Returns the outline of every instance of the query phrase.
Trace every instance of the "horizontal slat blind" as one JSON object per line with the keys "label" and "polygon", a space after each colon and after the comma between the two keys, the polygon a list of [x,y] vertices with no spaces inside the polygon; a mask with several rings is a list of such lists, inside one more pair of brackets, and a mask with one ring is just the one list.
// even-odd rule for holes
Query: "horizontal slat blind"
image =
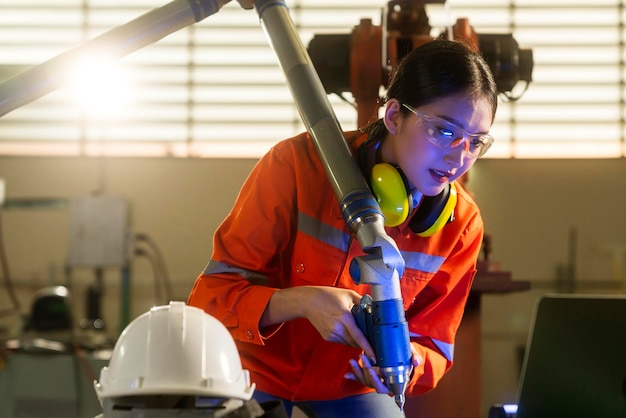
{"label": "horizontal slat blind", "polygon": [[[217,157],[259,157],[275,142],[305,129],[255,10],[245,10],[233,0],[217,13],[121,59],[114,68],[106,69],[107,76],[120,72],[125,78],[108,87],[103,79],[89,81],[79,89],[101,107],[81,101],[72,83],[0,117],[0,154],[73,155],[123,155]],[[509,1],[499,0],[452,0],[445,5],[429,4],[426,9],[435,37],[457,18],[467,17],[478,34],[512,33],[521,48],[532,49],[534,57],[533,81],[518,101],[502,100],[492,132],[497,141],[485,158],[601,158],[625,156],[624,123],[624,5],[622,1],[540,0]],[[0,0],[0,82],[38,64],[167,3],[155,0]],[[348,34],[365,17],[378,26],[385,0],[292,0],[286,2],[305,46],[315,34],[330,33]],[[343,129],[355,129],[357,110],[337,97],[329,97]],[[67,73],[74,82],[79,78],[76,65]],[[111,96],[112,102],[107,108],[104,96]],[[103,91],[89,93],[96,86]]]}

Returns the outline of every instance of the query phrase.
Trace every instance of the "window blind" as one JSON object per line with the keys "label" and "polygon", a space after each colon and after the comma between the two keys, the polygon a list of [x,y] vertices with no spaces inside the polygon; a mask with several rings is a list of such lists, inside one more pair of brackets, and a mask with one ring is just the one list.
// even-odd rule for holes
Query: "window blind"
{"label": "window blind", "polygon": [[[0,117],[0,155],[110,155],[199,157],[259,157],[276,142],[305,129],[255,10],[245,10],[234,0],[217,13],[130,54],[110,66],[96,62],[68,67],[69,82],[57,90]],[[478,34],[511,33],[521,47],[533,50],[533,80],[518,101],[501,100],[492,133],[497,140],[485,158],[614,158],[626,156],[624,109],[624,1],[606,0],[583,1],[579,0],[455,0],[442,4],[427,4],[426,9],[434,37],[458,18],[467,18]],[[0,82],[39,64],[166,3],[155,0],[1,0],[0,5]],[[327,33],[348,34],[364,18],[371,18],[374,25],[380,25],[384,0],[291,0],[286,3],[303,43],[307,46],[314,35]],[[350,104],[333,95],[329,97],[341,126],[347,130],[356,128],[357,110]]]}

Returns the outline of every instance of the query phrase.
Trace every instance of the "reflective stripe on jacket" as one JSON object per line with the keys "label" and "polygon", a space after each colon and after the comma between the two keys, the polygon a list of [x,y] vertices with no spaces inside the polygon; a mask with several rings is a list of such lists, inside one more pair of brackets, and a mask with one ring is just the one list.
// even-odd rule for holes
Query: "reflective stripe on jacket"
{"label": "reflective stripe on jacket", "polygon": [[[362,254],[359,243],[348,232],[337,201],[311,139],[304,133],[276,145],[257,163],[242,188],[230,213],[215,233],[211,261],[197,279],[187,303],[200,307],[219,319],[229,328],[238,346],[244,368],[251,372],[251,379],[259,390],[293,401],[336,399],[372,390],[355,381],[344,379],[344,374],[350,370],[348,359],[359,357],[360,351],[344,345],[324,341],[312,325],[303,318],[260,330],[257,324],[272,294],[278,288],[306,285],[324,285],[355,289],[359,294],[371,293],[368,285],[356,285],[347,270],[353,257]],[[401,251],[406,263],[401,288],[411,338],[425,362],[415,370],[407,391],[407,395],[423,393],[433,388],[452,364],[455,334],[462,318],[464,307],[475,272],[483,234],[483,224],[477,205],[459,184],[454,221],[429,238],[419,237],[409,229],[407,223],[386,230]],[[367,136],[354,132],[345,135],[354,150]]]}

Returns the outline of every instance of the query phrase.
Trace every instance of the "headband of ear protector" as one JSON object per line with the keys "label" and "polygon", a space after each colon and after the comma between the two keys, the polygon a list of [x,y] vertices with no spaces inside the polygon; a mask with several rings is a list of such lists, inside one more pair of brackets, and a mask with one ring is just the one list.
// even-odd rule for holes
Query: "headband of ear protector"
{"label": "headband of ear protector", "polygon": [[381,142],[381,139],[372,134],[358,149],[358,158],[360,166],[377,200],[385,219],[385,226],[392,227],[402,224],[417,206],[416,212],[408,224],[411,230],[420,236],[425,237],[431,236],[443,228],[446,224],[454,219],[454,210],[457,200],[456,185],[452,183],[436,196],[423,196],[420,202],[415,202],[409,187],[407,179],[399,167],[386,163],[376,163],[377,156]]}

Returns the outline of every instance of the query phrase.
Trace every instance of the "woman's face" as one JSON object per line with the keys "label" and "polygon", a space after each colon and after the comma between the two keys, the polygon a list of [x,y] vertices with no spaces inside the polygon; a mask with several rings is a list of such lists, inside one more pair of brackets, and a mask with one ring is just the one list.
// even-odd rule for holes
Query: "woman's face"
{"label": "woman's face", "polygon": [[[444,150],[427,139],[428,132],[421,118],[410,112],[402,114],[402,104],[395,99],[391,99],[386,103],[384,120],[389,134],[382,144],[382,153],[383,161],[399,166],[406,176],[411,186],[426,196],[434,196],[443,191],[445,187],[468,171],[477,159],[467,154],[463,145]],[[451,122],[471,134],[487,134],[492,124],[492,109],[489,101],[483,98],[473,98],[463,94],[457,94],[414,109],[426,115],[438,117]]]}

